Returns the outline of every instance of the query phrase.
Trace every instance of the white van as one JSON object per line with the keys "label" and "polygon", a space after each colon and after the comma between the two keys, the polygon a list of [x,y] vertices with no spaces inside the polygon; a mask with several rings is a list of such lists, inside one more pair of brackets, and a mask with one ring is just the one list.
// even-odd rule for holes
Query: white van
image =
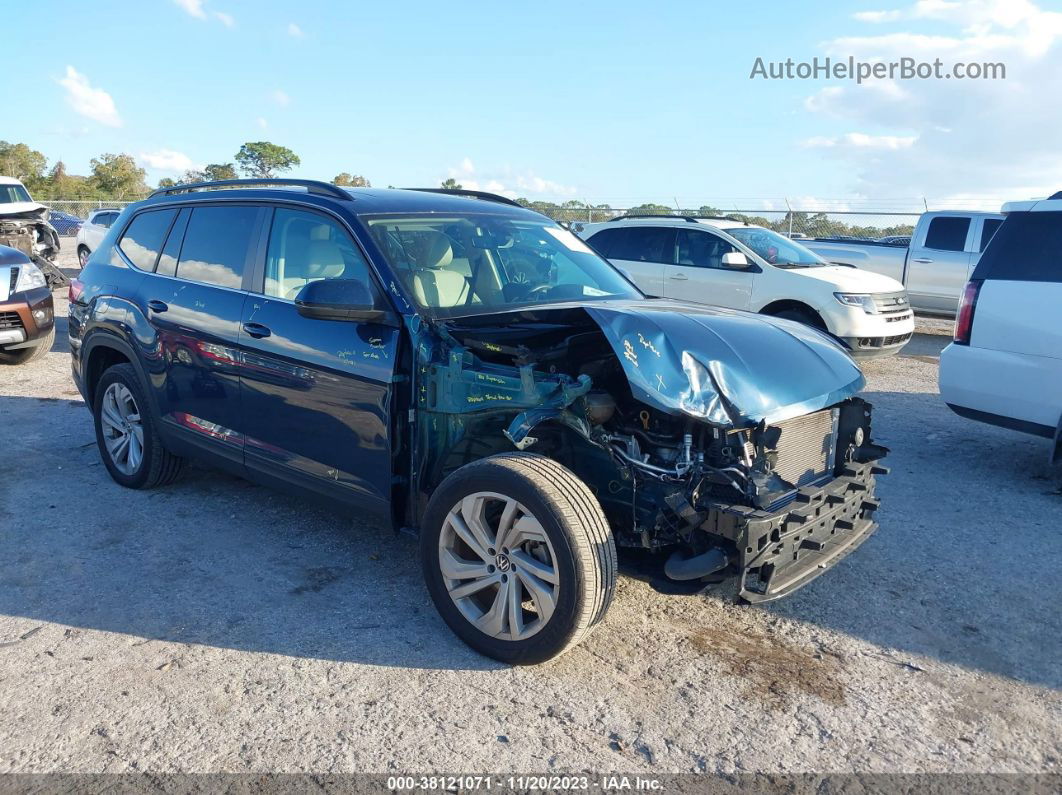
{"label": "white van", "polygon": [[827,332],[845,344],[852,356],[865,358],[897,353],[912,337],[915,322],[904,287],[894,279],[872,272],[828,263],[800,243],[768,229],[729,219],[685,216],[625,216],[598,224],[573,224],[571,228],[595,250],[624,271],[648,294],[757,312],[795,320]]}

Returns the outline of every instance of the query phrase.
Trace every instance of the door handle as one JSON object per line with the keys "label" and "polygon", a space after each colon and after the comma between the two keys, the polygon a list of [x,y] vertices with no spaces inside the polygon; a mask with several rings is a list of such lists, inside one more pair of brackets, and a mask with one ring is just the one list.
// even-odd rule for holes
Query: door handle
{"label": "door handle", "polygon": [[912,262],[923,264],[928,264],[933,262],[933,260],[928,258],[915,258]]}
{"label": "door handle", "polygon": [[681,272],[677,273],[671,275],[670,278],[674,280],[688,280],[688,276]]}
{"label": "door handle", "polygon": [[243,324],[243,330],[250,336],[256,338],[262,338],[269,337],[271,333],[269,328],[261,324],[250,322]]}
{"label": "door handle", "polygon": [[152,311],[158,313],[166,312],[168,309],[168,305],[162,301],[153,299],[148,301],[147,304],[148,308]]}

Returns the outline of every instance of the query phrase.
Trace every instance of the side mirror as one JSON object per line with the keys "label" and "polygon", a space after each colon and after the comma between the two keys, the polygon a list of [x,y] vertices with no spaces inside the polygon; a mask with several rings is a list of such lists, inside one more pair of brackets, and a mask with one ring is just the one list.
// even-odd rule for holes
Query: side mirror
{"label": "side mirror", "polygon": [[745,254],[741,252],[728,252],[723,254],[721,263],[723,268],[740,270],[749,268],[749,262]]}
{"label": "side mirror", "polygon": [[295,303],[298,313],[302,316],[315,319],[377,323],[396,325],[394,317],[387,311],[377,308],[372,293],[363,281],[356,279],[323,279],[308,283],[300,290],[295,299]]}

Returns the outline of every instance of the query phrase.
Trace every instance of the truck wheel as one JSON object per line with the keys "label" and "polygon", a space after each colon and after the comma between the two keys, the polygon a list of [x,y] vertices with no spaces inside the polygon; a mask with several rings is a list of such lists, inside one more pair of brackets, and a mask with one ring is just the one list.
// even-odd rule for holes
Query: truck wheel
{"label": "truck wheel", "polygon": [[55,330],[54,325],[45,336],[34,346],[7,351],[0,350],[0,364],[17,365],[25,364],[41,358],[52,349],[55,337]]}
{"label": "truck wheel", "polygon": [[447,477],[430,498],[421,528],[421,554],[426,585],[440,614],[453,631],[472,648],[495,659],[514,664],[534,664],[556,657],[582,641],[606,613],[615,589],[617,562],[615,543],[600,504],[586,485],[561,464],[537,454],[500,454],[467,464]]}
{"label": "truck wheel", "polygon": [[122,486],[137,489],[146,489],[172,482],[182,469],[183,460],[165,449],[158,434],[155,420],[150,411],[135,369],[129,364],[117,364],[106,370],[95,388],[95,403],[93,410],[97,442],[103,461],[112,478]]}

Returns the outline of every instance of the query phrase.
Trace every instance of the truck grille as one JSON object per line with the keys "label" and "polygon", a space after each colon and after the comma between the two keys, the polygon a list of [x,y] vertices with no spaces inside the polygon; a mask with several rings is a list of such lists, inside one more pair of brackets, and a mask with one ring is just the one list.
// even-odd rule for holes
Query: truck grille
{"label": "truck grille", "polygon": [[17,312],[0,312],[0,330],[9,329],[21,329],[23,326],[20,316]]}
{"label": "truck grille", "polygon": [[888,315],[899,313],[908,313],[910,309],[909,301],[906,291],[901,291],[897,292],[877,294],[873,295],[873,300],[876,308],[879,314]]}
{"label": "truck grille", "polygon": [[836,456],[836,433],[838,414],[837,409],[828,409],[776,424],[781,432],[776,448],[777,456],[775,471],[781,478],[797,487],[801,487],[817,480],[833,470]]}

